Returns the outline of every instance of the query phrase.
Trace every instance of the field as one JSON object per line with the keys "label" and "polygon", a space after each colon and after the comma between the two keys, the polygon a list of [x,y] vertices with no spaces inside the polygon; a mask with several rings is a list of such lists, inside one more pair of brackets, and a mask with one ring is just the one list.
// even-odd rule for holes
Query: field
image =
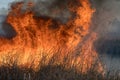
{"label": "field", "polygon": [[[43,59],[42,64],[40,67],[38,71],[33,70],[32,66],[29,68],[23,68],[23,67],[21,68],[14,63],[15,64],[11,66],[11,68],[9,64],[4,65],[0,67],[0,80],[120,80],[120,71],[109,71],[102,73],[97,72],[95,69],[95,67],[98,65],[96,64],[90,68],[87,72],[82,72],[78,71],[75,67],[72,66],[68,68],[68,67],[65,66],[69,64],[65,63],[67,64],[55,64],[55,65],[52,63],[50,62],[54,62],[54,59],[53,57],[53,60],[52,60],[47,64],[46,65]],[[59,62],[57,61],[55,61],[55,62]],[[82,66],[81,69],[82,71]],[[9,67],[7,67],[8,65]]]}

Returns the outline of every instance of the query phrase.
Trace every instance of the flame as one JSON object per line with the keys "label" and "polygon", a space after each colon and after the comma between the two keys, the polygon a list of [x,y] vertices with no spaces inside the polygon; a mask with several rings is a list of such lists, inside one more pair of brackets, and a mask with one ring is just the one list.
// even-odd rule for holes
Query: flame
{"label": "flame", "polygon": [[[81,6],[77,6],[77,8],[71,7],[70,8],[71,11],[75,12],[77,16],[73,19],[69,20],[70,21],[65,24],[62,24],[58,22],[56,22],[50,18],[46,19],[39,17],[41,18],[36,18],[34,13],[31,11],[29,11],[29,10],[22,13],[21,10],[20,10],[23,4],[22,2],[18,3],[16,3],[15,7],[12,7],[12,10],[9,12],[7,20],[7,23],[11,24],[17,33],[17,35],[13,38],[9,40],[8,39],[0,38],[0,65],[3,65],[9,63],[9,65],[13,65],[13,63],[15,63],[21,67],[31,67],[35,69],[39,69],[37,68],[44,64],[45,65],[49,64],[54,55],[58,55],[57,59],[55,60],[54,61],[55,64],[63,64],[64,62],[64,58],[68,56],[69,55],[74,55],[76,51],[75,52],[76,48],[77,47],[79,48],[80,53],[79,51],[80,56],[76,56],[75,58],[71,58],[68,62],[70,62],[67,64],[73,65],[75,64],[77,68],[80,64],[83,64],[83,71],[87,71],[86,67],[92,67],[90,66],[94,63],[94,59],[97,58],[98,55],[97,54],[94,50],[92,46],[93,46],[93,42],[95,39],[95,38],[91,36],[90,39],[86,40],[85,43],[83,43],[82,42],[84,41],[84,37],[89,33],[89,29],[91,21],[91,18],[94,11],[95,10],[91,9],[91,6],[88,0],[79,0],[77,1],[83,5]],[[53,29],[52,30],[51,26],[57,26],[57,28]],[[79,46],[78,45],[82,43],[82,46],[82,47],[78,47]],[[30,3],[29,5],[31,6],[35,6],[34,5]]]}
{"label": "flame", "polygon": [[82,72],[86,72],[88,70],[92,68],[96,68],[98,72],[104,74],[104,70],[100,61],[99,62],[99,58],[97,52],[94,50],[93,45],[94,41],[98,38],[97,37],[96,33],[92,33],[88,39],[84,42],[82,43],[83,47],[82,45],[81,49],[79,49],[80,54],[81,53],[75,60],[74,58],[74,63],[76,64],[80,64],[75,67],[80,68],[81,65],[81,70]]}

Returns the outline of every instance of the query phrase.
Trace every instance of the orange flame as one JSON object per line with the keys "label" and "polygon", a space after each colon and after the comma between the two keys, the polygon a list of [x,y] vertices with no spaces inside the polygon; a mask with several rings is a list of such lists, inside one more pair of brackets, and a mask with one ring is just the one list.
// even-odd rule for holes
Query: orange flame
{"label": "orange flame", "polygon": [[[12,25],[15,30],[17,33],[16,37],[13,37],[15,38],[9,40],[1,38],[0,41],[0,64],[3,65],[7,63],[8,63],[11,65],[16,62],[17,65],[21,66],[28,67],[28,68],[32,66],[33,68],[38,69],[42,64],[43,59],[45,59],[44,62],[44,64],[48,65],[51,59],[52,59],[54,55],[59,54],[59,56],[58,60],[55,60],[55,64],[60,64],[64,63],[63,59],[68,55],[71,55],[70,52],[75,52],[75,49],[78,45],[80,43],[83,41],[85,36],[89,33],[89,29],[91,21],[91,18],[94,11],[95,10],[91,9],[91,6],[88,0],[79,0],[77,1],[83,5],[81,6],[77,6],[77,8],[71,7],[70,8],[71,11],[76,12],[76,17],[65,24],[58,23],[54,21],[51,19],[38,18],[34,17],[34,13],[30,11],[29,10],[23,13],[20,10],[23,4],[24,3],[17,3],[12,9],[8,15],[7,22]],[[90,68],[92,63],[94,63],[94,58],[91,56],[93,56],[96,58],[98,56],[96,52],[93,50],[92,46],[93,40],[94,42],[94,37],[89,39],[88,39],[79,50],[81,50],[80,55],[74,59],[72,57],[72,59],[74,63],[70,63],[70,65],[74,64],[78,66],[78,64],[87,64],[82,67],[84,67],[83,71],[87,71],[86,66],[87,65],[89,65]],[[56,26],[59,28],[52,29],[51,26]],[[60,53],[57,52],[60,51]]]}

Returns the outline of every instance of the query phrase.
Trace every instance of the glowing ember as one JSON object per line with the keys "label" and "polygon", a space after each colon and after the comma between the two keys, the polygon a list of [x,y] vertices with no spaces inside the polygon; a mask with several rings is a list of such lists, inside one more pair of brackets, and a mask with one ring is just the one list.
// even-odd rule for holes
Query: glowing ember
{"label": "glowing ember", "polygon": [[[72,60],[68,60],[68,65],[76,65],[76,69],[80,64],[83,64],[83,71],[87,71],[86,67],[91,67],[95,60],[93,59],[97,58],[97,54],[94,50],[92,46],[93,41],[96,40],[91,35],[90,39],[86,40],[85,43],[82,43],[84,39],[85,36],[89,33],[89,29],[91,21],[92,13],[93,15],[94,10],[91,9],[91,6],[88,0],[78,0],[78,3],[82,4],[80,5],[82,6],[78,5],[77,7],[71,6],[68,7],[71,12],[76,13],[76,16],[70,20],[65,24],[63,24],[58,21],[58,22],[50,18],[38,17],[35,16],[35,13],[28,9],[27,11],[23,12],[21,10],[22,5],[23,7],[23,3],[22,2],[18,3],[15,4],[15,8],[13,5],[12,9],[8,15],[7,22],[14,28],[17,33],[17,34],[14,38],[10,39],[11,40],[1,38],[0,41],[0,64],[3,65],[8,64],[13,65],[13,63],[15,63],[21,67],[27,67],[27,68],[31,67],[35,69],[38,69],[41,65],[45,65],[49,64],[52,58],[56,55],[60,56],[56,59],[55,59],[53,64],[64,64],[64,60],[66,57],[67,56],[77,54],[74,52],[82,51],[78,54],[80,54],[80,56],[77,56],[70,59]],[[76,48],[81,42],[83,46],[79,47],[79,50],[77,51],[75,51]],[[28,6],[32,7],[35,4],[29,3]],[[58,28],[53,28],[56,27]]]}

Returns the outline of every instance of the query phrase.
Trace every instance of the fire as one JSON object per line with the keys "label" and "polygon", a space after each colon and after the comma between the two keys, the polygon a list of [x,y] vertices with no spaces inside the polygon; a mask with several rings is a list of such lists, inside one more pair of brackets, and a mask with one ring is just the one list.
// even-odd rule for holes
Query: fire
{"label": "fire", "polygon": [[[93,41],[96,40],[91,35],[90,39],[86,40],[85,43],[83,42],[85,37],[89,32],[90,22],[91,24],[91,18],[94,11],[95,10],[91,9],[91,6],[88,0],[77,0],[82,6],[79,5],[75,7],[73,6],[68,6],[69,10],[77,14],[76,15],[73,19],[71,19],[65,24],[63,24],[58,21],[58,22],[50,18],[38,17],[35,16],[35,13],[28,9],[27,11],[23,12],[21,10],[22,5],[23,7],[23,3],[21,2],[16,3],[15,6],[13,6],[11,11],[9,13],[7,19],[7,23],[8,23],[14,28],[17,33],[17,35],[13,38],[9,40],[4,38],[1,38],[0,41],[0,64],[3,65],[8,64],[8,62],[11,67],[15,62],[18,66],[23,67],[27,67],[27,68],[31,67],[35,69],[39,69],[37,68],[44,64],[45,65],[50,64],[51,59],[56,55],[58,55],[57,59],[52,63],[55,64],[64,64],[64,60],[67,56],[76,54],[79,51],[80,51],[79,56],[74,57],[69,60],[68,58],[68,64],[73,65],[75,64],[77,68],[79,65],[77,64],[86,64],[84,65],[83,66],[83,71],[87,71],[86,66],[91,67],[91,66],[94,62],[94,58],[97,58],[98,55],[97,54],[94,50],[92,46]],[[34,3],[29,3],[28,6],[30,7],[34,6]],[[82,43],[82,46],[80,47],[77,46]],[[79,49],[77,52],[76,49],[77,48]]]}

